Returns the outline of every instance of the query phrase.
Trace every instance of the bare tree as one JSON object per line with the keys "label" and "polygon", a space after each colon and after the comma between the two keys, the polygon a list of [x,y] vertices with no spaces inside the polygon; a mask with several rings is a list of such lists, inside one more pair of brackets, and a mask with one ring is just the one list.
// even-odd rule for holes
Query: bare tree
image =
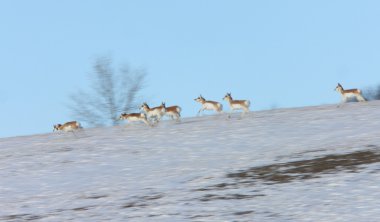
{"label": "bare tree", "polygon": [[117,73],[112,69],[112,60],[106,57],[100,57],[102,58],[97,58],[93,66],[93,72],[90,79],[91,83],[89,92],[86,92],[81,90],[75,93],[70,96],[71,102],[68,107],[72,112],[74,118],[90,126],[95,126],[118,125],[118,117],[121,112],[128,112],[137,108],[138,106],[136,101],[140,92],[143,87],[146,74],[145,70],[132,70],[127,66],[125,66]]}
{"label": "bare tree", "polygon": [[379,85],[375,87],[371,87],[367,88],[363,91],[364,97],[368,100],[380,100],[380,85]]}

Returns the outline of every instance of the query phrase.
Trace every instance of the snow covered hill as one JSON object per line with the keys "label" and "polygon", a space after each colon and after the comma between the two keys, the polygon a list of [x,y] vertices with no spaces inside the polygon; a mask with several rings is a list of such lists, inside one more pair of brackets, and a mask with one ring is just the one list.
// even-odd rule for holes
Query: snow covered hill
{"label": "snow covered hill", "polygon": [[87,129],[75,136],[70,133],[59,133],[0,139],[0,221],[216,221],[379,221],[380,209],[380,101],[364,103],[349,103],[340,108],[332,105],[253,112],[240,120],[238,113],[228,120],[227,114],[184,119],[178,124],[167,120],[152,129],[142,124],[125,127]]}

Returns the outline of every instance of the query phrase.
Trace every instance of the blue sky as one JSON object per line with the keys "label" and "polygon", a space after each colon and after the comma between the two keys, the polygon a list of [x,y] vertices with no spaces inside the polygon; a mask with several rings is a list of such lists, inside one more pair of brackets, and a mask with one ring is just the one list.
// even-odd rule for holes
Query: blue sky
{"label": "blue sky", "polygon": [[341,98],[333,89],[338,81],[348,88],[362,88],[380,83],[380,1],[318,0],[313,1],[293,0],[244,1],[202,0],[182,1],[170,0],[109,1],[89,0],[73,1],[38,0],[30,1],[10,0],[0,2],[0,100],[1,114],[0,137],[51,132],[53,124],[71,120],[70,112],[67,108],[69,94],[88,86],[88,74],[92,71],[91,67],[96,57],[105,55],[113,58],[115,67],[128,63],[133,68],[146,68],[148,75],[144,95],[154,105],[164,101],[182,106],[184,116],[194,116],[200,107],[192,100],[201,93],[206,99],[219,100],[229,91],[238,99],[251,99],[253,111],[279,107],[289,107],[336,103]]}

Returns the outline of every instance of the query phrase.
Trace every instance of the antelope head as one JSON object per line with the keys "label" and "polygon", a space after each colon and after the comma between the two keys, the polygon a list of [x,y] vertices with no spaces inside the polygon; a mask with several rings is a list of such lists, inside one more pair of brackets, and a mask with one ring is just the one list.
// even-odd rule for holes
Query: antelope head
{"label": "antelope head", "polygon": [[141,110],[149,109],[149,107],[145,101],[140,107],[140,111]]}
{"label": "antelope head", "polygon": [[233,99],[232,98],[231,93],[227,93],[224,97],[223,100],[229,101]]}
{"label": "antelope head", "polygon": [[128,113],[122,113],[119,118],[119,120],[122,120],[126,118],[127,114]]}
{"label": "antelope head", "polygon": [[202,96],[201,94],[198,98],[194,99],[196,102],[203,103],[205,102],[205,100]]}
{"label": "antelope head", "polygon": [[344,90],[341,84],[339,83],[338,83],[335,89],[335,91],[340,92],[342,92]]}
{"label": "antelope head", "polygon": [[61,124],[57,124],[53,126],[53,132],[56,131],[58,131],[62,125]]}

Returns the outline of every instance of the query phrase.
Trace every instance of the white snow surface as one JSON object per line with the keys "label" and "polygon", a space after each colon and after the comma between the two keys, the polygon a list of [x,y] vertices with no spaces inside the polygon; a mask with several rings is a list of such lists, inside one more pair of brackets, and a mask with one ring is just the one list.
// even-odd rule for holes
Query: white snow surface
{"label": "white snow surface", "polygon": [[226,114],[183,119],[181,123],[167,120],[152,128],[142,124],[104,128],[87,129],[74,135],[70,133],[57,133],[0,139],[0,221],[295,221],[380,221],[380,101],[362,103],[349,103],[340,108],[332,105],[252,112],[242,118],[236,113],[229,120]]}

